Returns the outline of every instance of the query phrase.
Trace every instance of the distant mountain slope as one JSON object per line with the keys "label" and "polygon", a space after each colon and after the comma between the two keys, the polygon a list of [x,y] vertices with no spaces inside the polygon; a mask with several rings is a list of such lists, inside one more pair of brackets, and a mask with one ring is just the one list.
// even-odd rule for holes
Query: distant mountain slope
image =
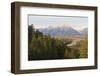
{"label": "distant mountain slope", "polygon": [[68,26],[69,27],[65,26],[63,27],[59,26],[61,27],[50,27],[43,29],[39,29],[40,32],[43,32],[43,34],[48,35],[48,34],[52,36],[58,36],[56,35],[65,36],[69,36],[80,35],[82,34],[73,28]]}
{"label": "distant mountain slope", "polygon": [[80,31],[82,35],[88,35],[88,28],[84,28],[84,29]]}

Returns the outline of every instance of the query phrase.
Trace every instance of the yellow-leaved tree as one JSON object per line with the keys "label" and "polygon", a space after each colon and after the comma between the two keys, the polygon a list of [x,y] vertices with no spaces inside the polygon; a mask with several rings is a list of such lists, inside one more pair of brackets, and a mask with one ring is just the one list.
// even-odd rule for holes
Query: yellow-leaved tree
{"label": "yellow-leaved tree", "polygon": [[87,58],[88,56],[88,38],[86,36],[85,39],[80,41],[80,45],[81,45],[79,49],[80,49],[80,58]]}

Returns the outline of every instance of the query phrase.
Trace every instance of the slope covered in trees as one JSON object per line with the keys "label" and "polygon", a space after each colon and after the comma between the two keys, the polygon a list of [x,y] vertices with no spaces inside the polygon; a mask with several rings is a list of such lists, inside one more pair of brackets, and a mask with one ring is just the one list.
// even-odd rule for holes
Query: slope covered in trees
{"label": "slope covered in trees", "polygon": [[[39,31],[40,30],[34,28],[33,25],[29,25],[31,26],[28,26],[28,60],[41,60],[56,59],[65,59],[63,58],[67,59],[80,58],[88,57],[86,56],[85,56],[87,52],[83,53],[85,52],[79,50],[87,50],[82,48],[86,48],[87,47],[86,44],[85,46],[86,42],[85,43],[83,39],[83,45],[82,43],[81,45],[82,42],[78,43],[77,44],[77,45],[69,47],[67,45],[71,43],[72,42],[71,40],[67,40],[67,38],[65,41],[56,39],[52,37],[49,35],[43,35],[43,33]],[[77,48],[78,45],[80,48]],[[84,45],[84,47],[82,46]]]}

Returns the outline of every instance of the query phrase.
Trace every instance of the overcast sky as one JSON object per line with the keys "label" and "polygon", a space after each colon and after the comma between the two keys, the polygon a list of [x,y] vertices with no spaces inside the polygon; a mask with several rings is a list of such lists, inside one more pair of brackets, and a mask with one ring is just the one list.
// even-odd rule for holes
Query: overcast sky
{"label": "overcast sky", "polygon": [[88,17],[76,17],[62,16],[49,16],[35,15],[30,15],[28,16],[29,22],[28,21],[29,24],[28,25],[34,24],[34,27],[37,28],[45,28],[51,26],[55,26],[55,27],[59,25],[60,26],[64,25],[73,27],[74,29],[79,30],[84,29],[82,28],[87,28],[88,26]]}

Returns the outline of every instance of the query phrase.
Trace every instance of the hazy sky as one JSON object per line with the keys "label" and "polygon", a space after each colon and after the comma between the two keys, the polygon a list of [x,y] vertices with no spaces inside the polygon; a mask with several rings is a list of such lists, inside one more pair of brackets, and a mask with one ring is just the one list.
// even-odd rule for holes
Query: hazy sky
{"label": "hazy sky", "polygon": [[30,15],[28,16],[29,22],[28,21],[29,25],[34,24],[35,28],[45,28],[49,26],[55,26],[55,27],[59,25],[60,26],[64,25],[65,26],[70,26],[74,28],[75,29],[80,30],[84,28],[87,28],[88,26],[88,17],[77,17],[63,16],[49,16],[35,15]]}

